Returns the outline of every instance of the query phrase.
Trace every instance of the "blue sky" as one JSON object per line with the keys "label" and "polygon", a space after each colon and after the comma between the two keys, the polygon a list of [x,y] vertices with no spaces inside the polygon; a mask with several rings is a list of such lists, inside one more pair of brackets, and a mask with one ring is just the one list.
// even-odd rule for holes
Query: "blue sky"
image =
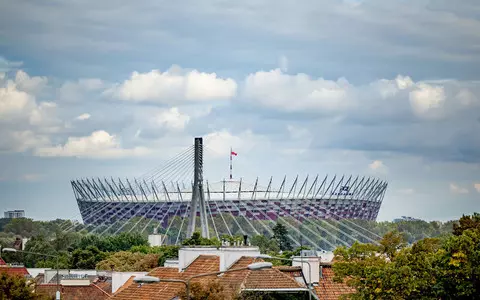
{"label": "blue sky", "polygon": [[93,176],[138,176],[163,162],[191,144],[194,136],[205,136],[207,146],[217,153],[210,158],[206,176],[213,182],[228,176],[228,152],[231,145],[239,154],[235,163],[235,174],[249,181],[301,174],[355,174],[376,176],[391,182],[378,218],[385,221],[403,215],[430,219],[445,220],[480,210],[480,6],[477,1],[346,1],[181,1],[17,1],[0,3],[0,205],[2,209],[25,209],[28,216],[41,219],[78,217],[78,210],[69,183],[69,179]]}

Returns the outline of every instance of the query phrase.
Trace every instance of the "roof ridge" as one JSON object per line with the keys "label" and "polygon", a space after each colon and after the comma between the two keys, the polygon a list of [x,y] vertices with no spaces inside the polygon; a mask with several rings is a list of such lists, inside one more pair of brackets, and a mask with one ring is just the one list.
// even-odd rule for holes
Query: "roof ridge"
{"label": "roof ridge", "polygon": [[91,285],[92,285],[98,289],[102,292],[109,297],[113,296],[102,289],[94,283],[91,283]]}
{"label": "roof ridge", "polygon": [[212,255],[214,254],[210,255],[201,254],[199,255],[195,258],[188,264],[184,267],[180,273],[182,273],[186,271],[195,261],[201,257],[216,257],[220,258],[220,256],[218,255]]}
{"label": "roof ridge", "polygon": [[[293,282],[300,287],[304,288],[302,287],[304,286],[301,286],[299,282],[298,282],[293,278],[290,276],[289,276],[277,268],[273,268],[273,270],[276,270],[278,272],[283,276]],[[302,269],[302,276],[304,276],[303,271]]]}

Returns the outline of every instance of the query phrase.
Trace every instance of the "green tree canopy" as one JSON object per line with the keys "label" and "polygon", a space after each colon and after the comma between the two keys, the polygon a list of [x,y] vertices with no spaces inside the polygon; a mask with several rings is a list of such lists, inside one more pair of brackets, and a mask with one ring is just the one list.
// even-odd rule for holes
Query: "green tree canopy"
{"label": "green tree canopy", "polygon": [[72,253],[71,268],[76,269],[96,269],[96,264],[106,258],[106,254],[98,249],[97,247],[93,246],[89,246],[84,249],[77,249]]}
{"label": "green tree canopy", "polygon": [[288,231],[286,227],[282,224],[281,223],[277,223],[273,228],[273,233],[274,233],[273,237],[278,243],[281,251],[290,250],[294,249],[291,245],[290,240],[288,236]]}
{"label": "green tree canopy", "polygon": [[121,252],[116,252],[110,255],[105,259],[97,263],[96,268],[100,270],[113,270],[123,272],[145,271],[149,271],[154,268],[158,266],[159,254],[146,254],[139,252],[119,251]]}

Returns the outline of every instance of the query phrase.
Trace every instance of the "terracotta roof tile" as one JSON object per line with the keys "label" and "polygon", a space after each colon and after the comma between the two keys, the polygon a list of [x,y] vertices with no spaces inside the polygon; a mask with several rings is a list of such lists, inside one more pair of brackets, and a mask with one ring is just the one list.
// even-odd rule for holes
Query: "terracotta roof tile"
{"label": "terracotta roof tile", "polygon": [[284,289],[289,288],[304,288],[295,279],[279,270],[277,267],[272,269],[267,269],[255,271],[250,272],[246,279],[244,283],[244,288],[249,289],[276,289],[280,288]]}
{"label": "terracotta roof tile", "polygon": [[[133,277],[131,281],[127,286],[115,293],[113,299],[118,300],[131,300],[136,299],[149,300],[160,299],[169,300],[173,298],[183,289],[185,289],[185,285],[181,283],[162,282],[151,284],[140,285],[133,283]],[[220,267],[220,259],[218,256],[208,255],[200,255],[188,266],[184,272],[178,272],[178,268],[164,267],[154,268],[148,275],[160,278],[173,279],[185,279],[197,274],[218,271]],[[209,279],[205,277],[203,278],[196,281]]]}
{"label": "terracotta roof tile", "polygon": [[[94,284],[91,284],[87,286],[61,286],[61,299],[68,300],[84,300],[89,299],[102,300],[109,299],[110,295]],[[44,284],[36,286],[35,291],[36,293],[49,296],[54,297],[57,290],[56,284]]]}
{"label": "terracotta roof tile", "polygon": [[10,275],[17,275],[24,276],[29,275],[29,274],[28,270],[24,267],[15,267],[17,266],[12,267],[4,265],[0,267],[0,273],[2,273],[4,272]]}
{"label": "terracotta roof tile", "polygon": [[6,265],[5,261],[0,257],[0,265]]}
{"label": "terracotta roof tile", "polygon": [[132,280],[136,277],[135,276],[131,276],[122,286],[118,289],[117,290],[114,294],[118,294],[119,293],[128,287],[135,282]]}
{"label": "terracotta roof tile", "polygon": [[191,263],[186,269],[183,273],[185,277],[189,277],[198,274],[212,272],[219,271],[220,267],[220,257],[215,255],[201,255]]}
{"label": "terracotta roof tile", "polygon": [[322,278],[321,278],[318,286],[315,286],[315,290],[320,299],[330,300],[334,300],[339,299],[343,295],[355,292],[355,290],[344,283],[337,283],[333,281],[334,273],[332,267],[324,266],[322,270]]}

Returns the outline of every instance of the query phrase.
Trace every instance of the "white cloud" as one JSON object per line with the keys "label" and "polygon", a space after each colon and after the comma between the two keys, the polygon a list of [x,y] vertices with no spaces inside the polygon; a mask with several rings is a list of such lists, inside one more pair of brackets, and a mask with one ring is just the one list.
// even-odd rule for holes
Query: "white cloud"
{"label": "white cloud", "polygon": [[48,145],[50,141],[48,137],[44,135],[38,134],[30,130],[26,130],[24,131],[10,131],[2,132],[2,142],[0,147],[0,151],[15,152],[25,152],[25,151]]}
{"label": "white cloud", "polygon": [[474,185],[473,185],[477,192],[480,193],[480,183],[474,183]]}
{"label": "white cloud", "polygon": [[7,83],[6,87],[0,87],[0,120],[9,120],[27,115],[29,115],[36,107],[35,97],[23,91],[18,90],[16,85],[12,83]]}
{"label": "white cloud", "polygon": [[190,120],[190,118],[188,115],[180,113],[177,107],[171,107],[173,108],[163,110],[157,114],[155,116],[153,120],[156,125],[162,128],[166,128],[172,130],[183,130]]}
{"label": "white cloud", "polygon": [[248,75],[245,81],[245,96],[250,99],[255,100],[265,106],[286,111],[336,111],[345,109],[351,105],[347,96],[350,85],[346,80],[341,79],[337,81],[326,80],[322,78],[313,79],[306,74],[300,73],[296,75],[291,75],[285,74],[279,69],[267,71],[261,71]]}
{"label": "white cloud", "polygon": [[388,170],[387,166],[385,165],[383,161],[379,160],[376,160],[374,161],[368,165],[368,168],[373,171],[375,172],[382,173],[386,173]]}
{"label": "white cloud", "polygon": [[264,137],[254,134],[251,130],[247,130],[235,135],[224,129],[224,130],[212,132],[206,135],[204,143],[206,147],[209,154],[220,157],[223,156],[228,156],[231,148],[240,155],[241,155],[250,151],[256,146],[261,145],[268,145],[269,141]]}
{"label": "white cloud", "polygon": [[398,193],[405,195],[413,195],[415,192],[415,190],[411,188],[404,188],[406,189],[402,189],[398,190]]}
{"label": "white cloud", "polygon": [[91,115],[87,113],[84,113],[76,117],[76,120],[78,120],[82,121],[90,119]]}
{"label": "white cloud", "polygon": [[418,116],[422,117],[427,116],[431,116],[433,111],[440,109],[444,104],[446,100],[446,97],[444,89],[442,86],[434,86],[424,83],[417,84],[417,88],[410,92],[409,98],[414,113]]}
{"label": "white cloud", "polygon": [[469,192],[470,191],[466,188],[460,186],[454,183],[450,183],[449,188],[452,193],[457,194],[468,194]]}
{"label": "white cloud", "polygon": [[[105,88],[105,83],[101,79],[95,78],[89,78],[85,79],[80,79],[76,81],[68,81],[63,83],[61,87],[57,89],[57,98],[62,101],[69,102],[79,102],[84,101],[89,99],[93,96],[98,97],[98,93]],[[93,94],[91,93],[97,93],[97,95]]]}
{"label": "white cloud", "polygon": [[18,89],[24,91],[32,93],[36,93],[40,92],[43,88],[45,88],[48,82],[47,78],[45,77],[41,77],[37,76],[31,77],[25,72],[23,70],[19,70],[16,73],[15,80],[15,84],[16,84]]}
{"label": "white cloud", "polygon": [[173,67],[163,73],[158,70],[153,70],[147,73],[143,73],[133,72],[130,78],[121,84],[106,92],[106,93],[123,100],[136,101],[149,101],[169,104],[173,104],[179,101],[202,101],[230,99],[236,95],[237,85],[233,79],[229,78],[224,79],[219,77],[214,73],[208,73],[200,72],[196,70],[188,71],[183,70],[178,67]]}
{"label": "white cloud", "polygon": [[311,134],[308,128],[301,127],[293,125],[287,125],[287,130],[289,133],[291,138],[295,139],[310,138],[311,138]]}
{"label": "white cloud", "polygon": [[103,158],[119,158],[129,156],[140,156],[148,154],[149,150],[143,147],[138,147],[127,149],[122,148],[118,138],[114,135],[110,135],[107,131],[100,130],[92,133],[91,135],[82,137],[69,137],[65,144],[51,147],[43,147],[35,149],[35,154],[39,156],[53,156],[76,157]]}
{"label": "white cloud", "polygon": [[20,177],[20,179],[24,181],[28,181],[31,182],[40,180],[40,179],[44,176],[40,174],[35,174],[31,173],[33,174],[25,174]]}

